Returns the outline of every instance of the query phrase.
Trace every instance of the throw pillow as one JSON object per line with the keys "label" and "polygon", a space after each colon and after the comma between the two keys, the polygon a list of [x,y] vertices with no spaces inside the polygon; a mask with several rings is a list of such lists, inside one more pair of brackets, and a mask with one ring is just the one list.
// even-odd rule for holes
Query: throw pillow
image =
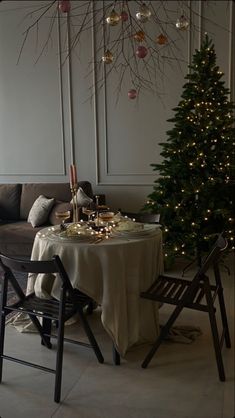
{"label": "throw pillow", "polygon": [[54,198],[49,199],[42,195],[40,195],[35,201],[32,206],[29,213],[28,218],[28,222],[30,222],[34,228],[35,227],[40,226],[44,224],[47,220],[52,207],[54,203]]}
{"label": "throw pillow", "polygon": [[[87,195],[80,186],[77,191],[77,200],[78,206],[89,206],[93,201],[93,199],[88,196]],[[73,201],[72,199],[70,203],[73,203]]]}
{"label": "throw pillow", "polygon": [[56,202],[51,211],[49,215],[49,221],[52,225],[56,225],[61,223],[60,219],[57,218],[56,215],[57,212],[63,212],[70,211],[71,214],[70,219],[67,219],[66,222],[70,222],[72,218],[72,204],[69,202],[56,201]]}

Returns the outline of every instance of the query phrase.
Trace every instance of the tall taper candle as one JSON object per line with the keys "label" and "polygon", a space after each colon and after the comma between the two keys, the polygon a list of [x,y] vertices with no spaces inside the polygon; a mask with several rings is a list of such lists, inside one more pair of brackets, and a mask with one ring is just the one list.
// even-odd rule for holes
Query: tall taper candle
{"label": "tall taper candle", "polygon": [[73,167],[74,166],[70,165],[70,172],[69,170],[70,178],[70,184],[71,190],[73,188],[74,184],[74,176]]}

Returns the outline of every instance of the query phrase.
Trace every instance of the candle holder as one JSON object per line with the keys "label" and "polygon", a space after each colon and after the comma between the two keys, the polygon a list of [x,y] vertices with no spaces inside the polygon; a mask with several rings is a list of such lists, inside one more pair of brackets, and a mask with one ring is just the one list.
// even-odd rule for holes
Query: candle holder
{"label": "candle holder", "polygon": [[79,185],[75,184],[69,189],[71,190],[72,198],[73,214],[73,222],[75,223],[79,221],[78,216],[78,209],[77,194],[78,186]]}

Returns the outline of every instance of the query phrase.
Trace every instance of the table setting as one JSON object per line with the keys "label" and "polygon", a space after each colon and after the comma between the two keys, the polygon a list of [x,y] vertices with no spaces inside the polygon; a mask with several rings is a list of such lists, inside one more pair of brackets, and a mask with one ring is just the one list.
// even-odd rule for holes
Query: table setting
{"label": "table setting", "polygon": [[119,238],[120,239],[127,240],[131,238],[136,239],[146,237],[157,232],[161,225],[157,224],[153,225],[136,222],[135,220],[121,214],[121,212],[111,212],[108,207],[101,212],[83,206],[82,213],[88,216],[87,222],[82,219],[79,221],[66,224],[66,220],[70,218],[70,214],[69,211],[58,213],[56,215],[58,219],[62,221],[59,226],[54,226],[47,229],[47,232],[43,231],[38,233],[40,237],[44,235],[50,239],[56,239],[65,241],[88,242],[92,244],[96,244],[101,242],[104,240]]}

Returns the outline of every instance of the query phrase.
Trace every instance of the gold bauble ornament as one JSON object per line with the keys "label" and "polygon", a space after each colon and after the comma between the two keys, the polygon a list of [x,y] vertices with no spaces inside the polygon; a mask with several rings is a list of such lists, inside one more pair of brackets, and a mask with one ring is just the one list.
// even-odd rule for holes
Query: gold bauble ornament
{"label": "gold bauble ornament", "polygon": [[140,30],[141,31],[136,32],[133,36],[133,37],[137,42],[141,42],[145,40],[145,32]]}
{"label": "gold bauble ornament", "polygon": [[167,37],[163,34],[161,34],[157,37],[156,42],[157,43],[160,45],[163,45],[167,43],[168,41]]}
{"label": "gold bauble ornament", "polygon": [[114,26],[118,24],[120,20],[121,19],[119,14],[114,10],[116,9],[113,9],[110,14],[111,15],[107,16],[106,20],[107,24],[111,25],[109,26]]}
{"label": "gold bauble ornament", "polygon": [[146,5],[144,2],[140,7],[138,11],[136,12],[136,16],[137,20],[143,23],[147,22],[150,18],[152,14],[150,10]]}
{"label": "gold bauble ornament", "polygon": [[111,51],[108,50],[107,49],[102,57],[102,61],[106,64],[109,64],[113,62],[113,55]]}

